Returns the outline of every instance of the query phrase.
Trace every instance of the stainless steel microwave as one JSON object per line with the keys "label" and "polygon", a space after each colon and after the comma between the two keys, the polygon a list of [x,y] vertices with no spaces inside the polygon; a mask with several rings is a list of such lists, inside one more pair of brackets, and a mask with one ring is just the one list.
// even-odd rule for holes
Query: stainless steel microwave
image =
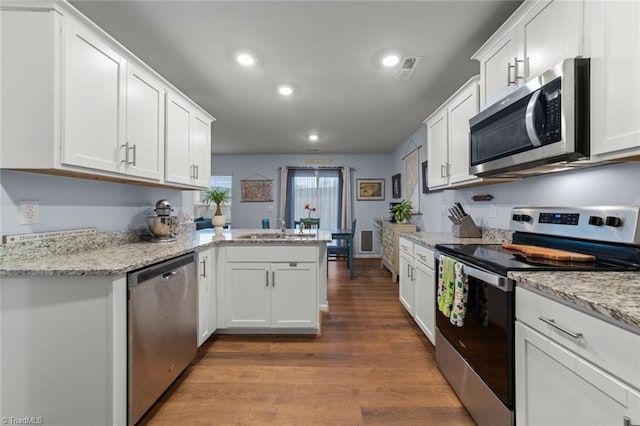
{"label": "stainless steel microwave", "polygon": [[523,85],[470,119],[470,174],[486,177],[493,176],[527,175],[521,171],[530,171],[534,173],[543,165],[580,160],[589,158],[589,78],[590,70],[588,58],[572,58],[566,60]]}

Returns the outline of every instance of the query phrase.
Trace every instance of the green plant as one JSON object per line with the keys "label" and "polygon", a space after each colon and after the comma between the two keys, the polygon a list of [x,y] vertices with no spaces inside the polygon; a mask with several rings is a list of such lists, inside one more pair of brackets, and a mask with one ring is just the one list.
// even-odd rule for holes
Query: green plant
{"label": "green plant", "polygon": [[412,204],[410,200],[404,200],[397,204],[391,210],[393,218],[398,222],[403,222],[408,219],[412,217],[413,212],[413,208]]}
{"label": "green plant", "polygon": [[220,205],[230,201],[230,196],[227,188],[213,188],[206,193],[203,201],[207,208],[213,203],[217,204],[216,205],[216,211],[214,215],[219,216],[223,214],[220,209]]}

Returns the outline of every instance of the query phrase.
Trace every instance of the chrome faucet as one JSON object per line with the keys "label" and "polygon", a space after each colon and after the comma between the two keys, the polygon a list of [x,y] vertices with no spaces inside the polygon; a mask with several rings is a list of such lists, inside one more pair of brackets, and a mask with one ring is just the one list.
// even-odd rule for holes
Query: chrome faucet
{"label": "chrome faucet", "polygon": [[286,224],[285,220],[280,219],[279,221],[280,225],[281,232],[286,232]]}

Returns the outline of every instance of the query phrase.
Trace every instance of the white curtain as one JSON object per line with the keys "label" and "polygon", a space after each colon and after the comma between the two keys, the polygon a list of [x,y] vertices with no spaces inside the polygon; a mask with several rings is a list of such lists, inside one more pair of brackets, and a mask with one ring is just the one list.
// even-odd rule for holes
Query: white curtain
{"label": "white curtain", "polygon": [[350,167],[342,167],[342,186],[341,197],[342,195],[341,204],[341,223],[343,228],[351,229],[352,221],[352,207],[351,203],[352,197],[351,175],[351,171]]}
{"label": "white curtain", "polygon": [[281,227],[280,226],[280,221],[285,220],[285,214],[287,195],[287,191],[288,173],[289,167],[281,167],[280,172],[280,203],[278,216],[277,221],[277,228]]}

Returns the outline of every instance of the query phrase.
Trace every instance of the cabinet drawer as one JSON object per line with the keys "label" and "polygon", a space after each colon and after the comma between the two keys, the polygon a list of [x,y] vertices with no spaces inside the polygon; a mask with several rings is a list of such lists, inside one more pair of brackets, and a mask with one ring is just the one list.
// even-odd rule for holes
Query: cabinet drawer
{"label": "cabinet drawer", "polygon": [[318,256],[316,247],[306,246],[289,246],[277,245],[273,246],[269,245],[258,244],[250,246],[226,246],[226,261],[233,262],[318,262]]}
{"label": "cabinet drawer", "polygon": [[[516,292],[516,315],[517,319],[549,338],[626,382],[635,386],[640,382],[640,336],[556,301],[518,286]],[[580,336],[573,337],[542,320],[550,320],[556,325],[563,328],[572,333],[580,333]]]}
{"label": "cabinet drawer", "polygon": [[418,244],[414,244],[414,259],[418,262],[423,264],[431,269],[434,269],[434,263],[435,265],[434,256],[434,251]]}
{"label": "cabinet drawer", "polygon": [[399,248],[400,252],[404,252],[405,253],[412,257],[413,257],[414,249],[414,243],[404,238],[399,238]]}

